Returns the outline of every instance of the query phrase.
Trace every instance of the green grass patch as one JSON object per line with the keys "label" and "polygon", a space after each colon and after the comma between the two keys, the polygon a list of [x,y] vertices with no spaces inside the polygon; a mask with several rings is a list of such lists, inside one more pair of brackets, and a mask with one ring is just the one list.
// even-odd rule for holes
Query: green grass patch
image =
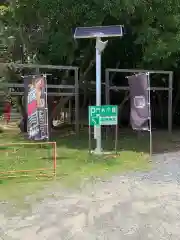
{"label": "green grass patch", "polygon": [[[142,136],[139,140],[135,134],[130,135],[122,134],[118,146],[118,155],[113,154],[109,156],[96,156],[88,154],[88,134],[82,133],[78,139],[77,136],[73,135],[62,138],[57,137],[52,140],[57,142],[57,174],[56,181],[65,185],[75,185],[85,178],[87,179],[93,177],[108,177],[123,172],[139,170],[146,170],[150,168],[150,164],[148,162],[148,137]],[[19,143],[27,142],[24,138],[17,134],[13,134],[9,132],[8,134],[2,133],[0,136],[0,144],[7,143],[14,143],[13,145],[7,146],[0,146],[0,172],[16,170],[31,170],[39,168],[53,168],[53,150],[51,146],[45,145],[19,145]],[[33,194],[47,186],[52,185],[52,180],[44,177],[36,177],[37,171],[36,174],[32,173],[28,173],[31,177],[6,178],[0,179],[0,200],[12,199],[16,199],[19,201],[25,197]],[[114,145],[113,138],[109,137],[107,141],[103,141],[103,146],[106,151],[113,149]],[[38,173],[43,173],[43,171],[39,171]],[[52,170],[47,172],[51,174]],[[92,145],[94,146],[94,141]]]}

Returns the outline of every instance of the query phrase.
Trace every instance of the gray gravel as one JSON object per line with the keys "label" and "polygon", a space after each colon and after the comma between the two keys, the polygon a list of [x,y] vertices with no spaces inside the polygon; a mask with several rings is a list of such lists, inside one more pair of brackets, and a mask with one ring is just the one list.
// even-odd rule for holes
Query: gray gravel
{"label": "gray gravel", "polygon": [[81,189],[75,190],[65,190],[56,186],[54,190],[38,204],[33,204],[29,213],[20,212],[11,218],[6,216],[3,208],[4,204],[0,204],[0,239],[7,240],[11,239],[24,240],[96,240],[144,240],[148,239],[159,240],[180,240],[180,187],[179,183],[180,179],[180,153],[170,153],[172,154],[157,155],[153,157],[154,167],[150,172],[133,172],[125,175],[115,176],[108,180],[97,180],[92,183],[85,184]]}

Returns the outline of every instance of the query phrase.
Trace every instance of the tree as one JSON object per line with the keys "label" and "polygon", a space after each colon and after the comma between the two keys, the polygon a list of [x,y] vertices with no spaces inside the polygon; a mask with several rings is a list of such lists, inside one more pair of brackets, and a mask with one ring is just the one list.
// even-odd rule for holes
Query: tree
{"label": "tree", "polygon": [[[120,40],[119,39],[109,40],[108,47],[104,53],[103,64],[104,67],[115,66],[119,61],[121,67],[130,68],[141,67],[155,69],[167,69],[176,68],[179,64],[180,22],[180,4],[174,0],[107,0],[30,0],[18,0],[12,1],[0,8],[1,17],[0,21],[1,39],[1,44],[4,48],[3,58],[7,61],[14,61],[35,62],[66,65],[76,65],[80,66],[80,83],[84,93],[84,105],[86,104],[88,96],[88,82],[93,78],[94,62],[94,41],[84,40],[76,42],[72,37],[75,27],[80,26],[106,25],[115,24],[125,24],[126,35]],[[63,78],[68,79],[71,77],[66,72]]]}

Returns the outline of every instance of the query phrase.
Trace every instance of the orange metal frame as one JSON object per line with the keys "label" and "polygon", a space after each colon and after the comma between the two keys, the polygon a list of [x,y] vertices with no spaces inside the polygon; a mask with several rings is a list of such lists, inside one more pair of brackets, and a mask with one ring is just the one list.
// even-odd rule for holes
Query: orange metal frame
{"label": "orange metal frame", "polygon": [[[25,173],[20,175],[18,175],[20,177],[28,177],[31,175],[25,175],[25,174],[26,173],[30,173],[34,172],[43,171],[52,170],[53,172],[53,176],[56,177],[57,158],[57,151],[56,142],[39,142],[29,143],[25,142],[27,143],[16,143],[0,144],[0,147],[16,146],[33,145],[52,145],[53,149],[53,154],[52,158],[53,162],[53,168],[42,168],[29,170],[29,169],[24,170],[20,170],[6,171],[0,172],[0,179],[5,178],[10,178],[17,177],[18,176],[17,175],[11,175],[9,174],[20,173]],[[47,174],[38,174],[35,176],[50,176]],[[0,152],[2,152],[1,150]]]}

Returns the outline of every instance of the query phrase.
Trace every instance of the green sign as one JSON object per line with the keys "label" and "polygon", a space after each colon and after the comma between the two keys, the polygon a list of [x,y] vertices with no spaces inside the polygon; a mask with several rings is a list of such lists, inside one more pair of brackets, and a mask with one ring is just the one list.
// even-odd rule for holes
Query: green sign
{"label": "green sign", "polygon": [[92,126],[109,125],[117,125],[118,119],[118,107],[115,105],[104,105],[102,106],[89,106],[89,125]]}

